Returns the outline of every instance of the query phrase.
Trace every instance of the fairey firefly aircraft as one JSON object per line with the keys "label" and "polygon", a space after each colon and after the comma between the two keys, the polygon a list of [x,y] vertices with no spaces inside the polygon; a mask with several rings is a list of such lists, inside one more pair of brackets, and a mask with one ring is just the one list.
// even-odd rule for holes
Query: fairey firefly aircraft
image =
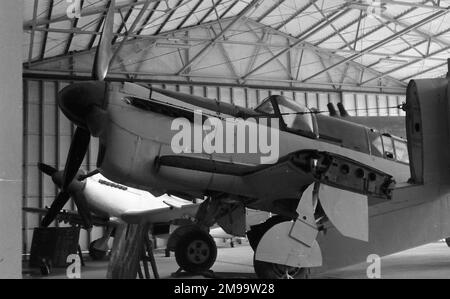
{"label": "fairey firefly aircraft", "polygon": [[[370,254],[382,256],[447,237],[450,233],[450,202],[449,111],[448,78],[411,81],[407,91],[406,112],[406,129],[408,142],[341,119],[318,114],[282,96],[270,96],[255,109],[247,109],[205,98],[129,83],[111,83],[104,80],[112,57],[111,40],[112,34],[113,0],[106,19],[93,70],[93,81],[71,84],[59,93],[58,105],[65,115],[77,125],[63,176],[62,195],[76,174],[86,151],[91,135],[100,139],[97,166],[102,175],[113,181],[147,190],[155,195],[167,193],[186,198],[207,196],[196,214],[196,225],[181,227],[172,234],[173,242],[196,242],[205,238],[207,227],[218,221],[227,233],[238,236],[245,234],[245,207],[278,214],[260,225],[254,226],[246,232],[254,251],[254,267],[258,276],[267,278],[304,277],[308,269],[320,271],[365,261]],[[55,214],[66,201],[66,197],[60,195],[52,205],[43,224],[51,222]],[[198,262],[192,261],[198,269],[207,268],[212,263],[206,259]],[[252,149],[254,137],[258,136],[259,152]],[[181,135],[195,138],[189,142],[182,141]],[[221,146],[228,151],[213,151]],[[224,133],[219,128],[233,128]],[[252,124],[257,127],[256,134],[251,128]],[[269,138],[272,146],[266,149]],[[238,129],[243,122],[245,130]]]}

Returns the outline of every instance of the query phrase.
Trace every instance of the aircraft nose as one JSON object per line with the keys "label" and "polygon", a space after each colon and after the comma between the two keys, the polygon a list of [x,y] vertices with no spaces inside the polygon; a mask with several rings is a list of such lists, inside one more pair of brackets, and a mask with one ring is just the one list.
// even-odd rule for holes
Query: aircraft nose
{"label": "aircraft nose", "polygon": [[84,82],[71,84],[60,91],[58,95],[58,104],[63,113],[73,122],[78,126],[89,130],[93,136],[97,137],[101,134],[104,121],[106,116],[107,96],[107,83],[96,81]]}

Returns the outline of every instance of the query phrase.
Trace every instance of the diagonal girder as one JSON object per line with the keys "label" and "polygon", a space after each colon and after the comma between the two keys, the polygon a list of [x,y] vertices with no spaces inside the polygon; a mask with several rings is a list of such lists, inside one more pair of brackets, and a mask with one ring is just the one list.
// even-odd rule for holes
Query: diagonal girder
{"label": "diagonal girder", "polygon": [[203,48],[188,62],[176,73],[178,75],[186,71],[194,63],[215,44],[216,41],[222,38],[224,34],[228,32],[234,25],[236,23],[250,11],[260,0],[254,0],[244,8],[240,13],[236,15],[230,23],[217,35]]}
{"label": "diagonal girder", "polygon": [[377,76],[367,80],[361,83],[361,85],[364,85],[372,81],[382,78],[386,76],[402,69],[411,65],[418,63],[427,59],[428,57],[437,55],[449,50],[450,50],[450,46],[447,47],[443,48],[442,48],[424,57],[414,60],[395,68],[388,71]]}
{"label": "diagonal girder", "polygon": [[364,49],[358,53],[350,56],[334,64],[329,67],[318,72],[304,79],[304,83],[305,82],[322,74],[343,64],[349,61],[353,61],[355,59],[360,57],[369,52],[381,47],[398,38],[425,24],[430,22],[447,14],[449,10],[443,10],[435,13],[423,19],[415,24],[413,24],[394,34]]}
{"label": "diagonal girder", "polygon": [[260,22],[276,9],[287,0],[279,0],[274,4],[265,12],[255,21]]}
{"label": "diagonal girder", "polygon": [[242,79],[246,79],[246,78],[277,58],[285,53],[291,49],[301,44],[302,43],[310,36],[321,30],[330,24],[330,23],[344,15],[348,12],[348,8],[344,10],[339,12],[340,11],[333,12],[331,18],[329,15],[329,19],[325,23],[311,31],[305,33],[301,39],[297,39],[297,41],[292,44],[287,48],[281,51],[271,58],[263,63],[259,65],[249,72],[242,77]]}
{"label": "diagonal girder", "polygon": [[446,66],[447,66],[448,62],[444,62],[444,63],[436,65],[436,66],[429,68],[423,70],[417,73],[410,75],[409,75],[405,77],[400,79],[400,80],[404,81],[408,79],[413,78],[432,71],[443,67]]}

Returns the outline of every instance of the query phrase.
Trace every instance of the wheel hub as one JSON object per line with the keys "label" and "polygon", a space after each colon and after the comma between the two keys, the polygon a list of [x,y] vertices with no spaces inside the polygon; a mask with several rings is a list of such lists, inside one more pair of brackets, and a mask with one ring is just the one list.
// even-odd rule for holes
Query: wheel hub
{"label": "wheel hub", "polygon": [[210,250],[206,242],[202,240],[195,240],[188,245],[187,250],[187,256],[190,262],[194,263],[195,264],[199,264],[203,263],[208,259],[210,254]]}
{"label": "wheel hub", "polygon": [[272,264],[273,266],[274,273],[276,273],[276,275],[282,279],[294,279],[298,273],[302,271],[303,269],[301,268],[285,266],[286,265]]}

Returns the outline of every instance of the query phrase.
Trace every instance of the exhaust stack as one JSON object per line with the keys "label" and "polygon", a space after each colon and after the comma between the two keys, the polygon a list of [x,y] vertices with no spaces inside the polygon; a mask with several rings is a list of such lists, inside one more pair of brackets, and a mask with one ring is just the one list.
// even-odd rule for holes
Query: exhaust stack
{"label": "exhaust stack", "polygon": [[339,102],[338,104],[337,102],[337,106],[339,110],[341,117],[349,117],[349,115],[344,106],[342,103],[343,102]]}

